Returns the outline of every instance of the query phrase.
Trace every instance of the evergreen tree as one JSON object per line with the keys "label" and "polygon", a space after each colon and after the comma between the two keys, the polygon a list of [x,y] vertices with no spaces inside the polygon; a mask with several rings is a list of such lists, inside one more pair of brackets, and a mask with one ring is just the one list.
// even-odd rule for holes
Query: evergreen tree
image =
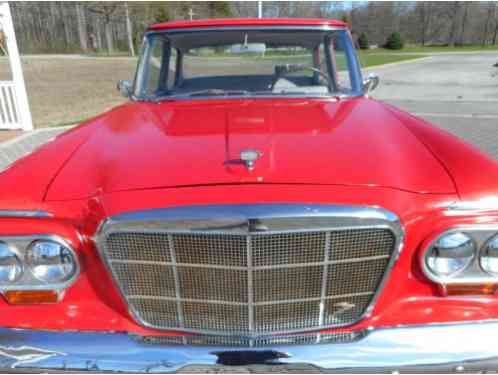
{"label": "evergreen tree", "polygon": [[362,32],[359,36],[358,41],[358,45],[360,49],[368,49],[369,47],[369,43],[367,34],[364,32]]}
{"label": "evergreen tree", "polygon": [[393,50],[398,50],[402,49],[404,44],[402,39],[400,33],[396,32],[393,32],[393,33],[389,35],[384,46],[385,48]]}

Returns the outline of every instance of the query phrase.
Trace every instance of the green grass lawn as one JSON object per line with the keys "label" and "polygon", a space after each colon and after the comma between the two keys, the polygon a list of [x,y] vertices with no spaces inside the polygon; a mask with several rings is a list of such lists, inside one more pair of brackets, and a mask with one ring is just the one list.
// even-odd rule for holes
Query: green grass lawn
{"label": "green grass lawn", "polygon": [[408,52],[413,53],[426,53],[449,52],[463,52],[486,51],[498,51],[498,44],[494,45],[473,45],[452,47],[444,46],[430,46],[410,45],[406,45],[403,49],[399,50],[390,50],[382,48],[373,49],[364,51],[361,53],[372,54],[392,54]]}
{"label": "green grass lawn", "polygon": [[362,67],[364,68],[372,66],[376,66],[386,64],[403,61],[418,59],[424,57],[428,56],[423,54],[409,55],[403,55],[392,53],[387,54],[383,54],[379,53],[380,54],[364,53],[362,50],[359,54],[359,59]]}
{"label": "green grass lawn", "polygon": [[[381,53],[373,54],[369,52],[361,51],[358,53],[362,68],[404,61],[413,60],[428,56],[429,55],[419,54],[407,55],[392,53]],[[275,64],[282,64],[291,62],[294,63],[309,63],[311,58],[310,56],[288,56],[284,57],[266,56],[262,60],[269,61]],[[339,70],[345,70],[345,56],[342,54],[338,54],[336,58],[336,62],[339,67]]]}

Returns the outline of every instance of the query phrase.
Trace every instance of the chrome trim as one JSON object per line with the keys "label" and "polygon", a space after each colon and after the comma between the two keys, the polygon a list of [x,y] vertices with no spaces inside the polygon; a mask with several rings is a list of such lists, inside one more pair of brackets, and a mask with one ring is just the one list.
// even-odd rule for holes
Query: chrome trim
{"label": "chrome trim", "polygon": [[209,32],[208,31],[214,32],[235,31],[328,31],[345,30],[346,27],[323,25],[313,26],[315,25],[299,25],[295,26],[291,25],[259,26],[256,25],[242,26],[219,25],[221,26],[203,27],[191,27],[172,29],[154,29],[146,31],[144,35],[146,38],[150,35],[157,34],[180,33]]}
{"label": "chrome trim", "polygon": [[[219,25],[221,26],[201,27],[192,26],[183,28],[169,29],[147,30],[144,34],[144,51],[141,55],[141,59],[145,56],[147,47],[147,41],[148,37],[159,34],[194,33],[236,31],[315,31],[320,32],[347,31],[347,27],[341,26],[319,25],[297,25],[241,26]],[[350,64],[349,66],[352,89],[350,93],[330,93],[330,95],[318,95],[314,94],[306,95],[301,94],[291,95],[280,95],[276,94],[266,95],[239,95],[230,96],[229,99],[248,99],[252,100],[263,99],[293,99],[297,98],[311,100],[319,99],[326,100],[334,100],[346,98],[364,96],[363,82],[361,69],[355,49],[351,42],[347,48],[347,53]],[[139,101],[150,101],[155,102],[165,100],[183,101],[223,99],[227,99],[227,97],[213,96],[201,96],[193,98],[189,97],[184,98],[178,97],[151,98],[141,93],[142,89],[143,77],[139,77],[140,63],[140,61],[135,79],[132,100]]]}
{"label": "chrome trim", "polygon": [[[0,284],[0,292],[11,290],[56,290],[60,292],[72,285],[76,280],[80,273],[80,266],[78,257],[76,252],[71,244],[60,236],[43,234],[35,234],[33,235],[5,236],[0,236],[0,241],[7,244],[20,259],[24,272],[15,282],[4,285]],[[60,244],[67,248],[71,253],[75,261],[76,269],[74,275],[67,281],[59,283],[46,283],[38,279],[32,274],[30,269],[25,260],[26,253],[32,243],[41,240],[49,240]]]}
{"label": "chrome trim", "polygon": [[470,201],[456,201],[451,203],[448,207],[448,211],[453,213],[456,211],[461,211],[467,213],[470,211],[498,211],[498,197],[488,197],[480,200]]}
{"label": "chrome trim", "polygon": [[[435,236],[428,244],[423,251],[419,262],[424,273],[431,281],[442,285],[469,284],[479,284],[498,283],[498,276],[492,276],[481,268],[480,263],[480,256],[484,248],[490,239],[497,235],[498,231],[498,225],[480,224],[474,225],[465,225],[453,227]],[[444,235],[455,232],[463,232],[471,237],[475,244],[476,250],[471,264],[465,269],[451,276],[440,276],[433,273],[429,268],[426,260],[433,245]]]}
{"label": "chrome trim", "polygon": [[[237,369],[243,369],[247,366],[258,365],[259,372],[301,368],[328,370],[364,369],[384,372],[425,366],[436,369],[440,366],[455,371],[457,367],[463,370],[469,368],[488,369],[491,359],[495,361],[491,370],[498,367],[498,347],[495,340],[498,335],[498,321],[475,322],[375,329],[359,340],[345,343],[298,345],[273,345],[267,348],[239,348],[212,346],[204,347],[142,343],[125,333],[71,332],[41,331],[0,328],[0,368],[11,371],[36,370],[43,372],[52,370],[73,371],[94,370],[100,372],[130,372],[134,373],[157,372],[205,372],[216,369],[231,372],[235,367],[225,367],[229,359],[246,359],[245,363]],[[195,368],[199,371],[188,371]]]}
{"label": "chrome trim", "polygon": [[494,236],[490,237],[481,247],[478,251],[477,256],[480,268],[484,272],[491,277],[494,277],[498,283],[498,273],[496,273],[489,271],[485,270],[482,264],[482,259],[485,254],[488,247],[493,240],[498,237],[498,234]]}
{"label": "chrome trim", "polygon": [[54,216],[50,213],[46,211],[38,211],[32,210],[34,211],[26,210],[0,210],[0,218],[8,217],[9,218],[17,218],[15,217],[24,218],[28,217],[37,218],[46,218]]}
{"label": "chrome trim", "polygon": [[[107,218],[100,225],[94,240],[100,256],[111,274],[123,300],[127,303],[129,312],[136,322],[148,328],[181,332],[212,335],[220,335],[220,331],[185,329],[178,329],[178,327],[158,327],[143,320],[133,308],[131,303],[119,285],[118,278],[105,253],[105,240],[108,234],[133,231],[161,233],[187,233],[192,232],[227,233],[227,227],[231,228],[229,233],[248,234],[250,229],[249,220],[257,218],[261,224],[265,225],[272,234],[293,232],[324,231],[367,228],[385,228],[391,230],[395,238],[395,243],[393,253],[379,285],[365,311],[356,321],[342,325],[334,324],[315,326],[311,328],[288,330],[281,333],[307,332],[328,328],[352,325],[369,316],[402,249],[404,237],[404,228],[395,214],[380,207],[335,205],[297,204],[241,204],[239,205],[211,205],[185,206],[129,212]],[[278,219],[295,218],[295,228],[279,228]],[[313,228],[303,229],[299,219],[309,219],[316,218]],[[230,270],[238,268],[230,266]]]}

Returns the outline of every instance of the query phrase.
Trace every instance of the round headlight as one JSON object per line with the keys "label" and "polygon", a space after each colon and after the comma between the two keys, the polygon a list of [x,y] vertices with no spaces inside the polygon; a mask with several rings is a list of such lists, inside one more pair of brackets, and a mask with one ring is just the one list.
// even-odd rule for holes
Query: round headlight
{"label": "round headlight", "polygon": [[445,277],[451,276],[467,268],[471,263],[476,252],[476,247],[471,237],[461,232],[455,232],[446,234],[439,238],[429,249],[426,255],[426,264],[429,270],[435,275]]}
{"label": "round headlight", "polygon": [[485,246],[481,254],[480,259],[481,268],[485,271],[493,275],[498,275],[498,236],[493,237]]}
{"label": "round headlight", "polygon": [[58,283],[68,281],[75,273],[77,269],[76,261],[71,250],[60,243],[48,240],[40,240],[32,243],[26,254],[26,261],[28,266],[35,277],[40,280],[47,283]]}
{"label": "round headlight", "polygon": [[8,245],[0,241],[0,283],[3,284],[11,283],[17,280],[21,276],[22,272],[22,265],[19,259],[15,253],[11,250]]}

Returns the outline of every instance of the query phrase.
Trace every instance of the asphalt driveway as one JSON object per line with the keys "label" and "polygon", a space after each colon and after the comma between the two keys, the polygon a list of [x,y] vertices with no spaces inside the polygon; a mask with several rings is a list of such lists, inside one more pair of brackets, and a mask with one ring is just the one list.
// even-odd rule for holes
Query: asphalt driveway
{"label": "asphalt driveway", "polygon": [[498,160],[498,68],[492,65],[498,63],[498,53],[457,53],[453,54],[438,54],[419,60],[369,69],[378,73],[382,81],[372,96],[385,101],[425,119],[449,131],[475,145]]}

